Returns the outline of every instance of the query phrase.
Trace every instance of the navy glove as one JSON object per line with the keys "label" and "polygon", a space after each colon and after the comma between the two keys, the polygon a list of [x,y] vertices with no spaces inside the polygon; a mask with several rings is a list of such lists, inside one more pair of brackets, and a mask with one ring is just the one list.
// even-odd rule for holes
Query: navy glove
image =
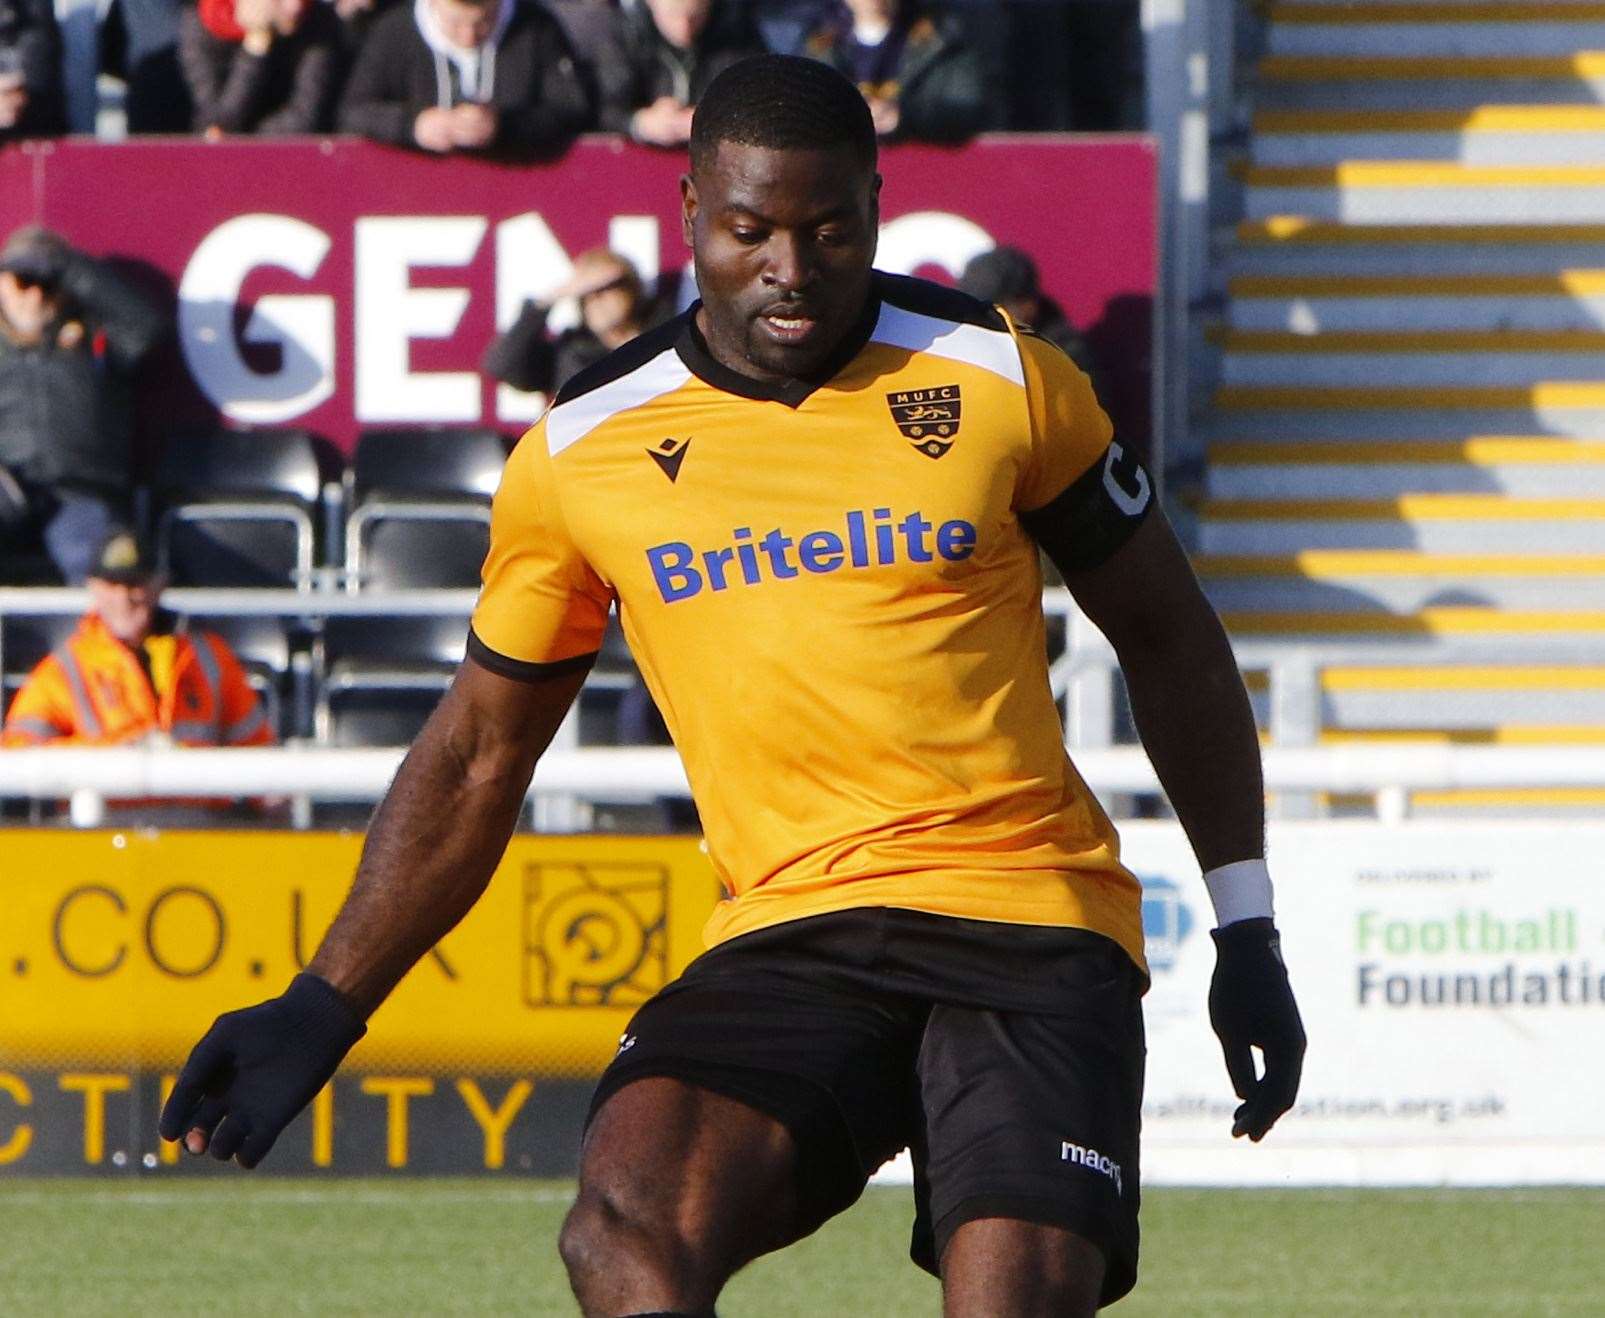
{"label": "navy glove", "polygon": [[[1235,1112],[1232,1134],[1260,1141],[1280,1116],[1294,1106],[1307,1041],[1281,954],[1279,935],[1269,917],[1240,920],[1211,931],[1217,950],[1217,961],[1208,999],[1210,1022],[1221,1042],[1228,1072],[1237,1096],[1244,1100]],[[1252,1047],[1261,1048],[1265,1073],[1257,1079]]]}
{"label": "navy glove", "polygon": [[362,1017],[334,987],[314,974],[301,973],[281,997],[219,1017],[191,1053],[161,1114],[159,1128],[163,1139],[176,1142],[198,1128],[214,1158],[224,1161],[236,1156],[241,1166],[253,1169],[268,1152],[281,1132],[329,1080],[348,1051],[367,1031]]}

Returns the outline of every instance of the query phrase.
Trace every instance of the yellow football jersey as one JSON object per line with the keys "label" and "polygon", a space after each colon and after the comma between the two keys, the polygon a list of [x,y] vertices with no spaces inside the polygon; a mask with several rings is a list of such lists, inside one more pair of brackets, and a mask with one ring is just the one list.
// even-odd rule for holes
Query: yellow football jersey
{"label": "yellow football jersey", "polygon": [[469,653],[492,670],[523,677],[590,661],[615,603],[633,654],[682,755],[726,896],[706,928],[710,944],[785,920],[851,908],[888,906],[983,920],[1087,928],[1111,937],[1143,964],[1139,884],[1120,862],[1115,830],[1068,760],[1048,680],[1038,551],[1018,520],[1111,463],[1110,426],[1085,377],[1055,346],[1018,331],[996,310],[925,282],[877,274],[866,318],[815,382],[758,383],[715,362],[687,313],[575,377],[513,452],[494,503],[491,543]]}

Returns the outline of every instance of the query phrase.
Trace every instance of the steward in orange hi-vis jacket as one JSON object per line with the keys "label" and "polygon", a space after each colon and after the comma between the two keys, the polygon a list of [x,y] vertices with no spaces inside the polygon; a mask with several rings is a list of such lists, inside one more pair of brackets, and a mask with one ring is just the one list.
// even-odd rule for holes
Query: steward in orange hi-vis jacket
{"label": "steward in orange hi-vis jacket", "polygon": [[161,586],[145,551],[132,536],[123,531],[108,538],[98,555],[89,582],[93,604],[73,634],[37,666],[12,703],[0,742],[9,746],[71,743],[104,745],[139,741],[154,734],[188,746],[254,746],[274,743],[274,731],[237,658],[221,638],[210,633],[176,634],[166,629],[157,604]]}

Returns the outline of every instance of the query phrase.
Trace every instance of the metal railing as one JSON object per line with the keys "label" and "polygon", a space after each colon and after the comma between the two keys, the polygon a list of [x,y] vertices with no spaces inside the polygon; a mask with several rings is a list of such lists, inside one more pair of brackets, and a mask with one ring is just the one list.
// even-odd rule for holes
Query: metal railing
{"label": "metal railing", "polygon": [[[1240,641],[1234,646],[1241,668],[1268,674],[1269,742],[1264,754],[1266,784],[1280,818],[1319,814],[1323,794],[1371,794],[1383,818],[1404,817],[1411,791],[1501,787],[1605,787],[1605,748],[1428,744],[1318,745],[1323,725],[1322,671],[1339,664],[1440,665],[1534,662],[1557,665],[1598,663],[1598,642],[1591,637],[1535,636],[1320,639],[1319,644],[1267,639]],[[393,775],[403,749],[347,749],[301,745],[272,750],[38,748],[0,752],[0,796],[45,800],[78,797],[86,821],[106,797],[289,796],[298,802],[378,800]],[[1119,701],[1115,652],[1062,588],[1043,595],[1044,612],[1061,626],[1066,643],[1050,665],[1050,684],[1064,711],[1066,742],[1084,779],[1119,812],[1131,797],[1161,792],[1152,768],[1140,746],[1116,744]],[[555,830],[587,826],[595,803],[641,803],[688,794],[683,765],[670,748],[580,747],[577,721],[571,716],[546,754],[529,790],[537,828]],[[474,591],[423,591],[360,594],[257,590],[173,589],[163,600],[177,611],[208,616],[271,616],[318,620],[331,617],[469,615]],[[67,589],[0,589],[0,614],[74,615],[87,605],[85,592]],[[295,822],[310,822],[310,810],[301,808]],[[616,684],[618,674],[603,674],[597,681]]]}

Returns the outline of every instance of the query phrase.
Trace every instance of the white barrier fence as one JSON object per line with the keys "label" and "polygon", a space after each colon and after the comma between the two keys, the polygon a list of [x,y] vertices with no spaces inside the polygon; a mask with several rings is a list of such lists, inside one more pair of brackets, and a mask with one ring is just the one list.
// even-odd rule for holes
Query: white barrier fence
{"label": "white barrier fence", "polygon": [[[403,748],[337,749],[306,746],[264,749],[114,748],[19,748],[0,751],[0,796],[58,800],[80,790],[116,797],[174,797],[300,794],[319,801],[372,801],[381,798],[405,752]],[[1427,744],[1265,749],[1264,760],[1267,790],[1389,794],[1419,790],[1528,786],[1555,788],[1605,785],[1605,755],[1590,747],[1497,747]],[[671,748],[585,748],[549,750],[540,762],[529,791],[532,798],[551,794],[629,803],[689,793],[680,756]],[[1102,793],[1152,793],[1160,790],[1153,768],[1140,747],[1073,750],[1076,767],[1094,789]]]}

